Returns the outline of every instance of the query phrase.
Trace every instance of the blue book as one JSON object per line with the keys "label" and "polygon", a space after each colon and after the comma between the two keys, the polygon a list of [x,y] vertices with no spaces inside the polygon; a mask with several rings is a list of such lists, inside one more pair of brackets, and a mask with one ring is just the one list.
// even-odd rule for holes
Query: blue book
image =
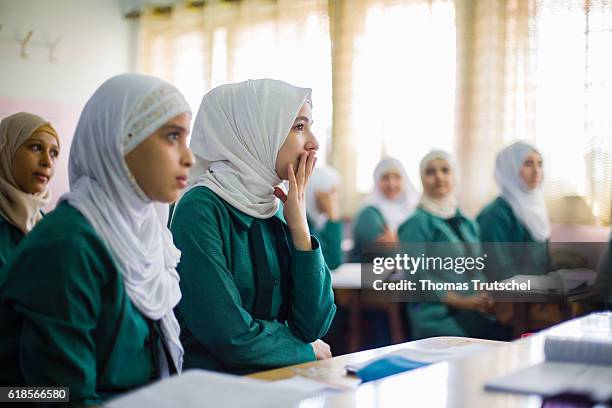
{"label": "blue book", "polygon": [[364,366],[355,373],[364,383],[367,382],[377,380],[389,376],[429,365],[431,363],[414,361],[398,355],[388,355],[372,362]]}

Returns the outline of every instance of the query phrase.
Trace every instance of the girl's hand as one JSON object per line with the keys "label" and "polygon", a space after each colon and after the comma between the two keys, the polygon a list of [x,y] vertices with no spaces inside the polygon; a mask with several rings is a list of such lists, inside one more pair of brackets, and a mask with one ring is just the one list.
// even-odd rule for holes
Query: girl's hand
{"label": "girl's hand", "polygon": [[299,160],[297,172],[294,172],[292,163],[288,165],[288,172],[289,190],[286,195],[279,187],[274,187],[274,195],[284,203],[284,216],[290,230],[295,248],[299,250],[311,250],[312,248],[309,229],[306,221],[305,198],[305,192],[308,180],[316,163],[315,150],[302,153]]}
{"label": "girl's hand", "polygon": [[494,308],[494,300],[486,293],[481,293],[476,295],[466,296],[461,296],[454,292],[448,292],[444,300],[445,303],[458,309],[473,310],[488,314],[492,313]]}
{"label": "girl's hand", "polygon": [[319,339],[314,342],[310,343],[315,353],[316,359],[319,360],[328,359],[332,357],[330,346],[322,340]]}
{"label": "girl's hand", "polygon": [[335,189],[328,192],[320,191],[315,193],[316,201],[318,206],[322,213],[326,214],[329,220],[333,221],[337,221],[340,217],[339,212],[339,202],[336,190]]}
{"label": "girl's hand", "polygon": [[376,242],[379,243],[394,243],[398,242],[398,238],[397,233],[392,232],[392,231],[387,228],[386,227],[384,232],[385,233],[383,233],[377,237]]}

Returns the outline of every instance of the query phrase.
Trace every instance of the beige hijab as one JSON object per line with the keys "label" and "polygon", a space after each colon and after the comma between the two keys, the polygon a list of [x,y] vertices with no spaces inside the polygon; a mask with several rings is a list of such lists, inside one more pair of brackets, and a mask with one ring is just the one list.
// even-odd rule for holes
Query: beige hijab
{"label": "beige hijab", "polygon": [[48,189],[37,195],[29,194],[22,191],[15,182],[11,170],[13,162],[13,158],[19,147],[42,127],[47,131],[57,136],[49,122],[38,116],[30,113],[20,112],[4,118],[0,123],[0,215],[23,232],[27,234],[42,217],[40,210],[52,200]]}

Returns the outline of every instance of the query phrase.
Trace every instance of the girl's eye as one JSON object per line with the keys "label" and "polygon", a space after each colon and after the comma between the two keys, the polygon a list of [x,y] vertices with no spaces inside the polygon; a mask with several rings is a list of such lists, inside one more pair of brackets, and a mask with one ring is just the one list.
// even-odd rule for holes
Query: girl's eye
{"label": "girl's eye", "polygon": [[442,168],[442,172],[445,174],[448,174],[450,170],[451,169],[444,167],[446,168]]}
{"label": "girl's eye", "polygon": [[35,151],[40,151],[42,150],[42,146],[39,144],[32,144],[34,145],[30,145],[30,148]]}
{"label": "girl's eye", "polygon": [[57,158],[59,155],[59,151],[54,149],[50,151],[50,153],[53,158]]}
{"label": "girl's eye", "polygon": [[175,132],[168,134],[168,139],[171,141],[175,142],[179,140],[180,136],[179,132]]}
{"label": "girl's eye", "polygon": [[298,131],[303,131],[304,129],[304,124],[299,124],[295,126],[294,125],[294,129]]}

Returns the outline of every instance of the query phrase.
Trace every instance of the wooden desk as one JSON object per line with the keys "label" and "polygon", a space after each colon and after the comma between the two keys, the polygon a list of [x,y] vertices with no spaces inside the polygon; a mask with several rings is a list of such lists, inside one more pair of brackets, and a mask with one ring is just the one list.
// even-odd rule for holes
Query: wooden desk
{"label": "wooden desk", "polygon": [[[339,394],[305,400],[299,405],[321,408],[376,407],[384,408],[393,407],[446,407],[534,408],[542,406],[541,397],[484,391],[484,385],[488,379],[507,374],[543,361],[544,357],[543,349],[545,335],[549,333],[561,334],[580,333],[585,326],[595,326],[600,330],[612,331],[612,312],[594,314],[558,325],[530,337],[505,344],[464,359],[448,362],[439,363],[377,381],[361,385],[356,389]],[[326,361],[310,363],[315,366],[330,367],[334,369],[352,359],[360,361],[402,346],[398,345],[381,349],[343,356]],[[284,378],[278,369],[253,375],[253,377],[269,379]],[[281,370],[288,370],[293,376],[292,367]]]}
{"label": "wooden desk", "polygon": [[362,349],[362,344],[361,335],[362,331],[361,322],[363,310],[380,310],[386,313],[389,323],[391,342],[395,344],[405,342],[407,339],[403,324],[404,314],[404,304],[397,302],[369,302],[364,299],[364,289],[361,288],[361,263],[345,263],[332,272],[332,286],[334,290],[335,298],[335,302],[338,306],[346,309],[348,313],[348,322],[347,347],[348,352],[355,352]]}
{"label": "wooden desk", "polygon": [[474,344],[480,344],[501,346],[508,343],[495,341],[469,338],[449,337],[440,337],[438,338],[426,339],[369,350],[344,355],[325,360],[310,362],[292,366],[269,370],[249,375],[249,377],[271,381],[285,379],[300,375],[316,379],[331,384],[349,389],[355,388],[360,384],[360,380],[353,375],[347,373],[345,369],[345,365],[363,362],[374,358],[379,357],[394,351],[407,348],[416,349],[422,348],[426,349],[429,343],[433,341],[441,341],[449,346],[454,346]]}
{"label": "wooden desk", "polygon": [[507,302],[512,303],[513,311],[512,327],[514,338],[519,338],[522,334],[534,329],[532,325],[530,314],[530,305],[537,304],[558,304],[558,315],[559,323],[576,316],[572,314],[572,303],[579,302],[592,302],[598,300],[601,295],[595,288],[588,288],[584,290],[567,294],[532,290],[530,291],[499,291],[490,293],[497,302]]}

